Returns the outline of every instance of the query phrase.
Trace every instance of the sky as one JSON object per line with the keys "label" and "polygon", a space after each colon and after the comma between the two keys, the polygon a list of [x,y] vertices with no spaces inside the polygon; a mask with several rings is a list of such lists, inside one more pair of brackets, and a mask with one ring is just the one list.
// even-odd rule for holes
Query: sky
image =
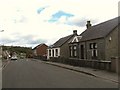
{"label": "sky", "polygon": [[73,34],[73,30],[77,30],[78,34],[82,33],[86,28],[86,23],[89,19],[90,20],[92,25],[95,25],[118,16],[118,4],[119,0],[0,0],[0,31],[4,29],[4,32],[0,32],[0,45],[15,46],[34,47],[39,44],[44,43],[48,45],[52,45],[53,44],[62,37],[64,37],[68,35]]}

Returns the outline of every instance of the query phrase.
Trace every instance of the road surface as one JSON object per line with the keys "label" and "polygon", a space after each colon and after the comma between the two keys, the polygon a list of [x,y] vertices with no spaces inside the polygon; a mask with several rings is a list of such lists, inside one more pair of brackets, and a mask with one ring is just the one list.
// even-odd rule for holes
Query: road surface
{"label": "road surface", "polygon": [[94,77],[95,76],[92,76],[77,72],[70,70],[69,70],[55,66],[50,65],[43,62],[39,60],[40,61],[37,61],[28,59],[26,60],[11,61],[3,70],[2,75],[2,87],[5,88],[118,88],[117,83],[116,83],[106,80]]}

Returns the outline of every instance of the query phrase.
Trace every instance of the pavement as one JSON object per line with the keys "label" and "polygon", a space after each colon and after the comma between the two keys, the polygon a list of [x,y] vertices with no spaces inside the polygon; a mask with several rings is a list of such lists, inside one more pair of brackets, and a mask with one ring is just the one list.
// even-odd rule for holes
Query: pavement
{"label": "pavement", "polygon": [[0,69],[3,69],[10,61],[11,60],[6,60],[8,59],[4,60],[0,60]]}
{"label": "pavement", "polygon": [[81,67],[73,66],[60,63],[45,61],[43,61],[44,63],[56,66],[67,69],[79,72],[94,76],[98,78],[100,78],[112,81],[113,82],[119,83],[118,80],[118,74],[113,72],[103,70],[93,69],[94,68]]}

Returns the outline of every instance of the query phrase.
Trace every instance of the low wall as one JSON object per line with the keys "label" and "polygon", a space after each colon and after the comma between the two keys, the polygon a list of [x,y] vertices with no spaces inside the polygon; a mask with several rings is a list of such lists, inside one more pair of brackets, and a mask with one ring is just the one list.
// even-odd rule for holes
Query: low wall
{"label": "low wall", "polygon": [[102,61],[96,60],[81,60],[75,59],[61,58],[50,58],[50,60],[49,61],[61,63],[67,64],[75,66],[86,67],[94,68],[95,69],[99,69],[111,71],[111,61],[104,61],[100,60]]}
{"label": "low wall", "polygon": [[47,57],[45,56],[35,56],[32,58],[42,60],[46,61],[47,59]]}

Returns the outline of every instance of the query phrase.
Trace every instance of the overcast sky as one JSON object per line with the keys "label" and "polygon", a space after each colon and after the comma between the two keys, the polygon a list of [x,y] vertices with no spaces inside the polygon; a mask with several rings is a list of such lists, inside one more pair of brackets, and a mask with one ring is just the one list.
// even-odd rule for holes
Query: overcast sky
{"label": "overcast sky", "polygon": [[72,34],[74,29],[78,30],[78,35],[86,29],[86,21],[90,20],[93,26],[94,25],[110,19],[114,18],[118,16],[118,1],[120,0],[0,0],[0,30],[4,30],[4,32],[0,32],[0,44],[9,45],[14,45],[23,46],[34,47],[39,44],[41,43],[45,43],[48,45],[50,45],[56,42],[59,38]]}

